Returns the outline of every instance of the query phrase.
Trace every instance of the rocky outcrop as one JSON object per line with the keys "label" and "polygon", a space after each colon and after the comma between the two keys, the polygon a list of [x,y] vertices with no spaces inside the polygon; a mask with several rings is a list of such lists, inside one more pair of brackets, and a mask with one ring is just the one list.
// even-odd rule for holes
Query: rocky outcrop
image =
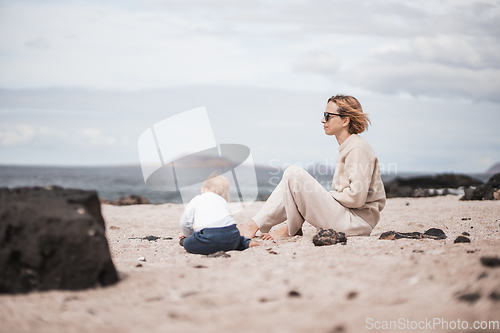
{"label": "rocky outcrop", "polygon": [[117,199],[113,200],[109,200],[102,198],[100,198],[100,202],[104,204],[108,204],[120,206],[128,205],[145,204],[150,204],[150,202],[145,198],[139,195],[135,195],[133,194]]}
{"label": "rocky outcrop", "polygon": [[89,288],[99,285],[106,286],[116,283],[118,279],[117,273],[113,264],[105,235],[105,226],[96,192],[54,187],[36,188],[18,188],[14,189],[0,188],[0,293],[21,293],[36,290],[66,289],[73,290]]}
{"label": "rocky outcrop", "polygon": [[495,174],[500,173],[500,162],[499,162],[495,164],[490,167],[486,172],[488,174]]}
{"label": "rocky outcrop", "polygon": [[425,197],[450,194],[448,189],[455,189],[461,187],[477,186],[484,183],[480,180],[476,179],[466,175],[454,174],[441,174],[443,175],[413,177],[409,178],[402,178],[398,177],[384,184],[387,198],[400,197]]}
{"label": "rocky outcrop", "polygon": [[497,173],[490,178],[486,184],[477,187],[473,189],[471,188],[466,189],[464,196],[459,200],[500,200],[500,173]]}

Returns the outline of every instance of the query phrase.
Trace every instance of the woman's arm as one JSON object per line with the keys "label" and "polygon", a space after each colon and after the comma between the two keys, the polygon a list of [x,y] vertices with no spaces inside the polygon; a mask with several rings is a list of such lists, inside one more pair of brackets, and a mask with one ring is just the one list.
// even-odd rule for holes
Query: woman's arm
{"label": "woman's arm", "polygon": [[375,166],[375,162],[363,148],[355,147],[346,156],[344,169],[341,178],[349,181],[341,191],[332,191],[332,196],[344,206],[348,208],[361,208],[366,202]]}

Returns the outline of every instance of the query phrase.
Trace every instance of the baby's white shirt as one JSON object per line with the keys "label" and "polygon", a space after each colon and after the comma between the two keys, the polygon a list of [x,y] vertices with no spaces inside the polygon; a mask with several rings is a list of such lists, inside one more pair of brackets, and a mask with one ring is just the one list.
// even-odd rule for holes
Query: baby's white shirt
{"label": "baby's white shirt", "polygon": [[204,194],[198,195],[191,200],[187,206],[180,220],[181,230],[186,237],[190,235],[195,231],[199,231],[206,228],[216,228],[229,226],[236,223],[232,216],[229,206],[226,200],[220,196],[212,192],[205,192]]}

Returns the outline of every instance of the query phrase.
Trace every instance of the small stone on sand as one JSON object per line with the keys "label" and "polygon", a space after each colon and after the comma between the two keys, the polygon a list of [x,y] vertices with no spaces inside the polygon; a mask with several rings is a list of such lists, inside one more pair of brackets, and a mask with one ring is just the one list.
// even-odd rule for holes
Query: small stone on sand
{"label": "small stone on sand", "polygon": [[349,300],[355,299],[358,295],[359,294],[355,291],[352,291],[348,293],[346,297]]}
{"label": "small stone on sand", "polygon": [[315,246],[322,246],[333,245],[339,243],[341,243],[345,245],[347,240],[344,232],[336,232],[335,230],[331,229],[323,229],[321,228],[317,230],[317,234],[313,237],[313,242]]}
{"label": "small stone on sand", "polygon": [[496,302],[500,301],[500,292],[496,292],[494,290],[489,296],[490,299]]}
{"label": "small stone on sand", "polygon": [[442,239],[446,239],[445,233],[440,229],[435,228],[431,228],[423,233],[417,232],[411,232],[407,233],[392,231],[385,232],[380,235],[379,239],[384,240],[392,240],[404,238],[411,239],[421,239],[426,238],[438,240]]}
{"label": "small stone on sand", "polygon": [[454,241],[454,243],[469,243],[471,242],[469,238],[464,236],[458,236]]}
{"label": "small stone on sand", "polygon": [[492,268],[496,267],[500,267],[500,258],[496,257],[481,257],[480,260],[483,265],[484,266]]}
{"label": "small stone on sand", "polygon": [[480,299],[481,295],[478,293],[464,293],[466,294],[462,294],[457,297],[458,300],[470,303],[474,303]]}
{"label": "small stone on sand", "polygon": [[211,254],[207,255],[208,258],[215,258],[220,257],[227,258],[231,257],[231,255],[226,253],[227,252],[222,251],[218,251],[218,252]]}
{"label": "small stone on sand", "polygon": [[271,249],[273,248],[268,248],[266,249],[269,254],[273,254],[275,255],[279,254]]}

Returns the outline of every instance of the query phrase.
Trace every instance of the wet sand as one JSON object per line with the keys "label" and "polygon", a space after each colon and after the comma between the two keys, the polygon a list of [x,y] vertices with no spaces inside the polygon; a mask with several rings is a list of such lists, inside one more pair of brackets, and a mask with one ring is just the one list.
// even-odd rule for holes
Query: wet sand
{"label": "wet sand", "polygon": [[[449,322],[466,321],[471,332],[474,321],[500,321],[500,301],[491,295],[500,295],[500,267],[490,268],[481,265],[480,258],[486,256],[500,256],[500,201],[461,202],[457,196],[449,195],[445,197],[389,199],[380,221],[370,237],[348,237],[347,245],[316,247],[311,243],[316,229],[306,222],[303,235],[280,241],[261,241],[261,246],[240,252],[230,251],[231,258],[211,258],[186,253],[178,243],[179,230],[178,221],[184,206],[174,204],[123,206],[102,205],[102,212],[106,222],[108,240],[113,259],[122,280],[114,286],[80,291],[54,291],[0,296],[0,332],[200,332],[354,332],[377,331],[374,326],[393,321],[406,323],[444,320]],[[430,228],[440,228],[447,234],[447,240],[421,239],[378,240],[381,233],[392,230],[401,232],[424,231]],[[240,223],[250,219],[264,203],[257,201],[235,219]],[[453,244],[454,239],[464,232],[470,233],[471,243]],[[173,238],[151,241],[129,238],[149,235]],[[457,331],[437,323],[435,328],[412,331]],[[147,262],[137,261],[144,256]]]}

